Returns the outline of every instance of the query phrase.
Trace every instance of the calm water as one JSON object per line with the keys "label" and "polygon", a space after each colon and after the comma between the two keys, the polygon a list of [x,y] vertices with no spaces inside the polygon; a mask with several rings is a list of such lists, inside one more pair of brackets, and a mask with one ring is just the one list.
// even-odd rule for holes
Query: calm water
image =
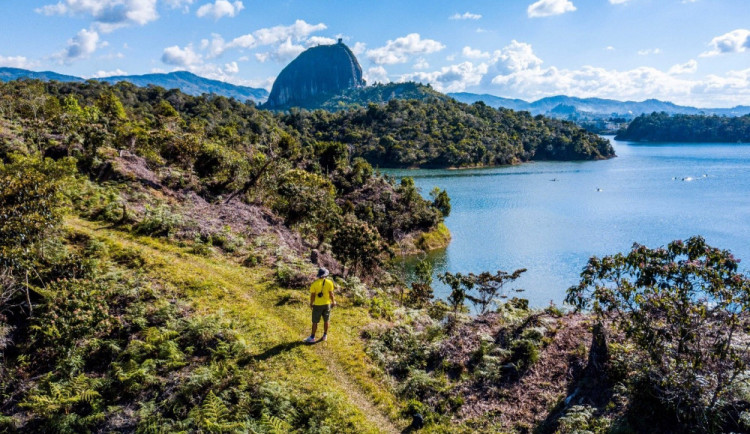
{"label": "calm water", "polygon": [[[742,268],[747,272],[750,259],[750,144],[639,144],[615,141],[609,137],[619,157],[606,161],[582,162],[541,162],[501,168],[451,171],[445,170],[389,170],[384,172],[394,176],[412,176],[425,196],[435,185],[447,190],[452,200],[452,212],[446,222],[453,235],[453,241],[447,249],[433,253],[428,258],[435,263],[436,272],[478,272],[527,268],[528,272],[513,285],[526,290],[523,296],[535,306],[545,306],[552,300],[561,304],[567,288],[577,282],[581,269],[591,255],[601,256],[627,250],[636,242],[652,247],[664,245],[670,241],[700,234],[711,244],[729,250],[746,261]],[[445,297],[448,290],[436,281],[436,296]]]}

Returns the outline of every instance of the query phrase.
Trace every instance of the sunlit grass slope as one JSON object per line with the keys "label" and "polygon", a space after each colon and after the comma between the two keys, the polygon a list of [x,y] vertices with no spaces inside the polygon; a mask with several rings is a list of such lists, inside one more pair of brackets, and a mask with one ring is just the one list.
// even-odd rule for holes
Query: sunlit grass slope
{"label": "sunlit grass slope", "polygon": [[273,283],[270,270],[262,267],[247,268],[217,254],[209,257],[189,253],[189,248],[181,247],[162,240],[134,235],[96,223],[70,217],[66,223],[70,230],[100,241],[111,247],[135,252],[145,260],[144,271],[151,278],[162,284],[178,297],[188,300],[193,307],[195,315],[220,315],[231,320],[252,352],[251,361],[246,368],[262,372],[264,379],[281,383],[291,388],[296,393],[329,398],[340,404],[331,418],[345,418],[359,432],[398,432],[406,423],[398,418],[398,403],[380,370],[374,367],[366,355],[360,337],[361,329],[374,321],[365,309],[352,306],[345,296],[339,297],[341,306],[334,311],[330,340],[311,346],[300,344],[309,331],[309,312],[304,291],[279,288]]}

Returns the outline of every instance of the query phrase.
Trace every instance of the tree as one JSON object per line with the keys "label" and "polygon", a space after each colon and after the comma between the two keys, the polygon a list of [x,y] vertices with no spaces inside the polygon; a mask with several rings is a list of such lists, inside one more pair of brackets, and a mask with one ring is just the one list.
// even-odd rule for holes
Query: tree
{"label": "tree", "polygon": [[319,175],[298,169],[294,169],[287,172],[280,178],[277,193],[279,197],[273,208],[284,216],[288,225],[305,224],[312,227],[318,240],[318,247],[325,240],[336,225],[340,210],[335,201],[335,189],[329,180]]}
{"label": "tree", "polygon": [[[60,224],[65,208],[66,199],[64,193],[68,183],[75,172],[75,160],[68,158],[57,161],[11,154],[9,163],[4,164],[0,161],[0,266],[11,270],[10,274],[17,273],[26,279],[26,301],[31,315],[32,308],[28,285],[28,273],[35,268],[34,258],[39,256],[37,249],[40,243]],[[6,294],[3,298],[11,297]]]}
{"label": "tree", "polygon": [[366,273],[369,274],[382,264],[380,257],[384,247],[380,236],[376,230],[366,223],[359,220],[351,214],[347,214],[333,237],[332,244],[332,251],[336,258],[342,262],[345,266],[353,268],[356,274]]}
{"label": "tree", "polygon": [[705,431],[715,431],[723,409],[735,399],[736,386],[745,381],[745,373],[750,366],[750,341],[747,336],[750,325],[750,278],[738,272],[738,261],[730,252],[709,246],[702,237],[693,237],[684,242],[675,240],[665,248],[650,249],[636,243],[628,254],[618,254],[602,258],[592,257],[581,275],[581,282],[568,290],[566,301],[580,309],[590,309],[603,321],[612,321],[638,349],[632,362],[664,406],[675,412],[677,419]]}
{"label": "tree", "polygon": [[430,196],[433,200],[433,207],[440,211],[444,218],[450,216],[451,209],[450,198],[445,190],[440,190],[437,186],[430,192]]}
{"label": "tree", "polygon": [[415,269],[415,275],[416,279],[411,284],[412,288],[409,294],[408,300],[410,305],[417,307],[420,307],[429,302],[433,296],[433,290],[431,286],[433,281],[432,276],[433,270],[433,266],[431,262],[424,260],[417,262]]}
{"label": "tree", "polygon": [[451,292],[449,295],[447,300],[453,311],[454,315],[454,320],[456,320],[458,315],[458,311],[463,308],[467,293],[469,291],[473,288],[474,282],[466,276],[459,273],[454,274],[447,272],[438,276],[439,280],[451,287]]}
{"label": "tree", "polygon": [[[478,297],[468,293],[466,296],[472,303],[481,307],[481,314],[487,313],[487,308],[499,298],[507,298],[507,296],[503,291],[504,285],[517,279],[523,273],[527,271],[525,268],[515,270],[512,274],[499,270],[494,274],[487,272],[483,272],[478,275],[471,273],[467,277],[473,284],[474,289],[478,292]],[[515,293],[523,290],[514,289]]]}

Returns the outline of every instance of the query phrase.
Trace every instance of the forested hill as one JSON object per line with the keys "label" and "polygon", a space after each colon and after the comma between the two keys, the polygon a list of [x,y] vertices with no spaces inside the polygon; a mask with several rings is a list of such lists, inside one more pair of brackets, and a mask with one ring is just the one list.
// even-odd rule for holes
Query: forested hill
{"label": "forested hill", "polygon": [[[401,83],[376,84],[364,87],[354,87],[342,90],[336,93],[322,93],[308,99],[303,103],[294,105],[298,108],[310,110],[321,109],[332,112],[366,107],[370,103],[382,104],[394,99],[408,100],[413,99],[428,102],[438,100],[448,100],[452,97],[436,91],[430,86],[412,82],[404,82]],[[284,107],[283,111],[288,111],[290,107]]]}
{"label": "forested hill", "polygon": [[584,130],[572,123],[505,109],[494,109],[482,103],[468,105],[449,98],[441,98],[438,94],[421,100],[392,99],[384,104],[371,103],[367,106],[332,113],[321,110],[310,112],[296,110],[283,115],[281,119],[299,133],[304,143],[319,141],[339,142],[349,147],[354,155],[363,157],[372,164],[384,167],[464,167],[514,164],[532,160],[587,160],[611,158],[616,154],[608,141]]}
{"label": "forested hill", "polygon": [[750,115],[738,117],[709,116],[701,115],[670,115],[662,112],[639,116],[632,121],[626,130],[621,132],[616,136],[617,140],[665,142],[750,142]]}

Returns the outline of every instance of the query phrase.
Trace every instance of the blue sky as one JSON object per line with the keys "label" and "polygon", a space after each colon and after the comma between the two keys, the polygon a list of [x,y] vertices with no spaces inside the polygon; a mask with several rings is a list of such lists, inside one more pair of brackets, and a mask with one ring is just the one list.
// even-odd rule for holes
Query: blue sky
{"label": "blue sky", "polygon": [[369,83],[412,80],[430,83],[441,91],[467,91],[532,100],[557,94],[635,100],[654,98],[705,107],[750,105],[750,0],[556,0],[398,1],[292,0],[280,1],[236,0],[0,0],[3,12],[0,16],[0,65],[53,71],[87,77],[189,70],[203,76],[256,87],[270,87],[276,74],[306,47],[334,42],[339,36],[356,52]]}

